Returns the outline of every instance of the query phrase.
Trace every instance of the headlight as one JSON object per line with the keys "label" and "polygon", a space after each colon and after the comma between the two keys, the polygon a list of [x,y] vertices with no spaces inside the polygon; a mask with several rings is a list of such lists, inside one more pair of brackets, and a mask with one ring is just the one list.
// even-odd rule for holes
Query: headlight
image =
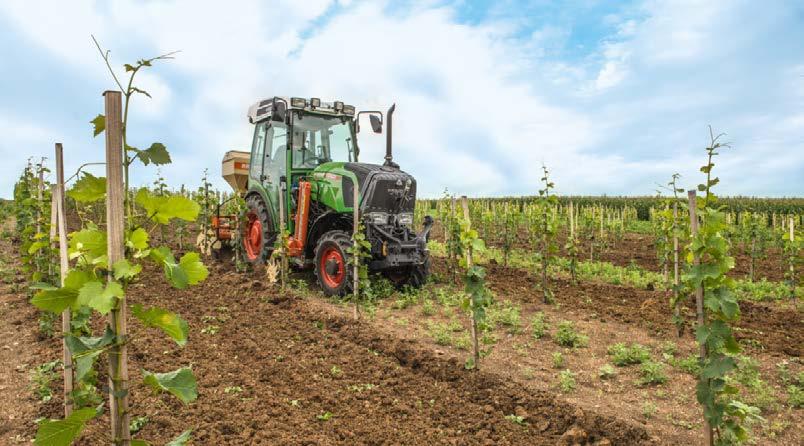
{"label": "headlight", "polygon": [[397,216],[397,221],[400,225],[409,226],[413,224],[413,214],[411,213],[402,213]]}
{"label": "headlight", "polygon": [[306,100],[303,98],[292,97],[294,98],[291,98],[291,107],[298,108],[304,108],[306,105]]}
{"label": "headlight", "polygon": [[343,108],[343,113],[347,115],[354,115],[355,113],[355,107],[351,105],[344,105]]}
{"label": "headlight", "polygon": [[387,213],[381,212],[372,212],[367,214],[368,219],[374,224],[380,225],[384,225],[388,224],[388,219],[389,217]]}

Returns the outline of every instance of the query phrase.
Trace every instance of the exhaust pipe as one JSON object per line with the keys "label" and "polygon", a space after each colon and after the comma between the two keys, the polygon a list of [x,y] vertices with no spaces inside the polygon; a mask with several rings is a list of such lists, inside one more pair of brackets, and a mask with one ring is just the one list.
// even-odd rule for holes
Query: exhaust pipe
{"label": "exhaust pipe", "polygon": [[392,159],[392,117],[395,110],[395,102],[388,110],[385,117],[387,123],[386,126],[386,150],[385,161],[384,166],[399,168],[398,164],[394,163]]}

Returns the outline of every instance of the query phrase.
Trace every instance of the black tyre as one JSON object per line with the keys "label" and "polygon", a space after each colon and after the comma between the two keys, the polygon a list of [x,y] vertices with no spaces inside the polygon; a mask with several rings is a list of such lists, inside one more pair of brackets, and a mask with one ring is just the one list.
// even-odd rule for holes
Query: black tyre
{"label": "black tyre", "polygon": [[268,209],[262,198],[256,194],[249,196],[246,200],[246,216],[242,235],[243,251],[244,261],[254,264],[264,264],[267,260],[272,252],[276,237],[272,220]]}
{"label": "black tyre", "polygon": [[351,238],[346,232],[338,230],[331,230],[323,235],[319,240],[315,250],[315,260],[314,269],[317,280],[325,294],[329,296],[343,296],[353,291],[353,266],[349,263],[351,256],[347,251],[352,245]]}

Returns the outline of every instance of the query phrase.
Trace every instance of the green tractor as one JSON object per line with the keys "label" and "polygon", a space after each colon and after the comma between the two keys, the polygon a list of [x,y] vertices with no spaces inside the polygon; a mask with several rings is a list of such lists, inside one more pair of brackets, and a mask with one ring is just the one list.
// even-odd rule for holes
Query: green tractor
{"label": "green tractor", "polygon": [[[398,286],[409,285],[417,288],[425,283],[430,273],[430,261],[427,240],[434,220],[427,215],[420,233],[414,230],[414,209],[416,197],[416,181],[412,176],[402,171],[392,158],[392,117],[395,105],[384,114],[378,111],[363,111],[356,113],[354,107],[339,101],[328,103],[317,99],[272,97],[261,101],[249,107],[248,118],[255,128],[251,152],[227,152],[223,162],[223,176],[246,201],[247,211],[241,230],[244,259],[253,264],[265,264],[273,251],[282,220],[290,236],[286,249],[295,266],[313,268],[319,284],[327,295],[343,295],[351,291],[353,284],[349,250],[352,244],[354,206],[358,206],[359,215],[364,226],[366,239],[371,243],[371,258],[367,260],[369,271],[381,273]],[[374,133],[381,133],[385,120],[386,144],[385,162],[381,165],[357,162],[360,153],[357,136],[360,130],[359,119],[362,114],[367,114]],[[355,188],[358,198],[355,203]]]}

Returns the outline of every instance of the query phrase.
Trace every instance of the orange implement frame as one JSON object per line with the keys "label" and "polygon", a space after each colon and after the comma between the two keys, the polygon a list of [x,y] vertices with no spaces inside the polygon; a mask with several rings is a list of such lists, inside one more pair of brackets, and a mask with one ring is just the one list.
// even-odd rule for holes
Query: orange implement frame
{"label": "orange implement frame", "polygon": [[294,219],[295,227],[294,235],[290,237],[288,244],[288,255],[292,257],[302,256],[306,244],[311,192],[311,183],[307,181],[300,181],[299,184],[297,212]]}

